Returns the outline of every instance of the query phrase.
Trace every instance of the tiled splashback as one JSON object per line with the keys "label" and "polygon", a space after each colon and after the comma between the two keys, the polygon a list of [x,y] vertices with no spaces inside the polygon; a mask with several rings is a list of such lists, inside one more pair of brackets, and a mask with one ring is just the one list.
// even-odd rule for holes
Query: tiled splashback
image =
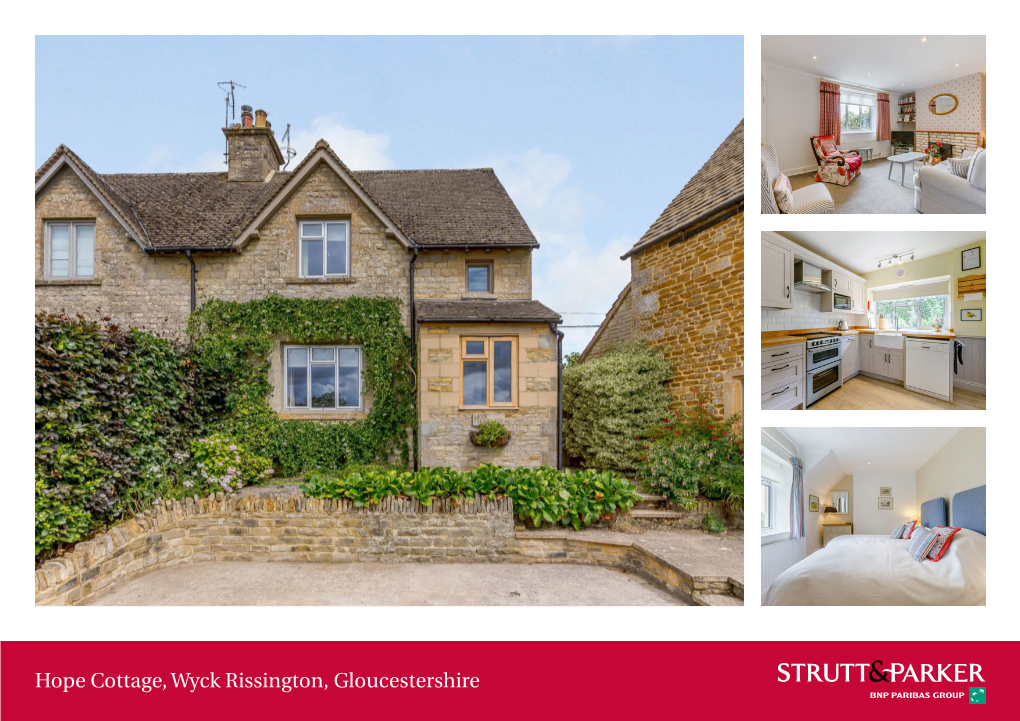
{"label": "tiled splashback", "polygon": [[761,332],[800,329],[823,328],[835,328],[842,317],[849,326],[862,326],[868,324],[866,315],[857,314],[825,313],[820,312],[821,294],[794,290],[794,308],[785,310],[761,308]]}

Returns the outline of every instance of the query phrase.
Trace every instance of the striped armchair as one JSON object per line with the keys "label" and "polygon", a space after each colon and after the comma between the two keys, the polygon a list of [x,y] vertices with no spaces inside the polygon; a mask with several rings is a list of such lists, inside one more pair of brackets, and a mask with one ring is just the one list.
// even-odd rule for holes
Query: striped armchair
{"label": "striped armchair", "polygon": [[[780,174],[779,163],[776,151],[772,144],[762,144],[761,154],[761,213],[766,214],[780,214],[781,212],[776,202],[773,190],[773,184]],[[835,206],[829,191],[824,184],[818,183],[793,191],[793,214],[831,214],[835,212]]]}

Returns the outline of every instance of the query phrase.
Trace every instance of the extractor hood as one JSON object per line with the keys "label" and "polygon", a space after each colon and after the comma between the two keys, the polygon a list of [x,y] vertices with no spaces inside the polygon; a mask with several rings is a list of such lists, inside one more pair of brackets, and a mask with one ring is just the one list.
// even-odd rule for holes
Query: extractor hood
{"label": "extractor hood", "polygon": [[794,267],[794,286],[796,290],[801,290],[816,293],[831,292],[832,288],[822,283],[822,272],[820,268],[803,261],[797,261]]}

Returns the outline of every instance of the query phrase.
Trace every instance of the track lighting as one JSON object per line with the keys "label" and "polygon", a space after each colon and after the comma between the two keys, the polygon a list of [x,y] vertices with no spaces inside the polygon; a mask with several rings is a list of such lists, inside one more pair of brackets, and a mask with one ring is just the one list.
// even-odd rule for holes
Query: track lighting
{"label": "track lighting", "polygon": [[893,264],[902,265],[905,259],[910,261],[914,260],[915,254],[914,250],[898,254],[894,254],[886,258],[881,259],[877,262],[880,269],[886,263],[891,267]]}

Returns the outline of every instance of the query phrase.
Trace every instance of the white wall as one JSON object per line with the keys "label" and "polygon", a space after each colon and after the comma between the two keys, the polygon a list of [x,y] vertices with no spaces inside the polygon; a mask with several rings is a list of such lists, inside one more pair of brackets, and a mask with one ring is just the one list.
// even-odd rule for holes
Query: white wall
{"label": "white wall", "polygon": [[955,493],[986,484],[986,435],[985,428],[963,428],[917,472],[917,496],[918,506],[925,501],[940,497],[945,498],[949,512],[949,524],[953,525],[952,506],[952,498]]}
{"label": "white wall", "polygon": [[[823,531],[822,526],[826,516],[823,512],[829,492],[833,485],[843,478],[845,473],[834,452],[830,451],[820,459],[805,460],[804,484],[805,538],[807,542],[806,552],[810,554],[822,548],[823,540]],[[819,497],[819,507],[817,512],[810,511],[809,497],[812,495]]]}
{"label": "white wall", "polygon": [[[864,471],[858,471],[853,474],[853,501],[854,533],[868,535],[889,535],[899,525],[918,517],[916,472]],[[892,487],[893,510],[878,510],[879,489],[884,486]]]}
{"label": "white wall", "polygon": [[821,294],[794,289],[794,307],[790,309],[761,308],[761,332],[798,329],[831,328],[837,327],[839,320],[844,318],[849,326],[859,325],[866,326],[866,315],[843,314],[834,312],[822,313],[820,309]]}
{"label": "white wall", "polygon": [[[818,135],[820,114],[819,77],[774,66],[764,65],[762,71],[766,85],[765,117],[766,121],[766,141],[776,146],[782,172],[789,175],[815,171],[817,165],[810,143],[810,137]],[[857,134],[843,134],[839,146],[842,151],[864,146],[874,148],[873,157],[887,156],[891,151],[891,141],[875,141],[875,131]],[[902,129],[896,121],[899,95],[890,93],[890,126],[893,130]]]}

